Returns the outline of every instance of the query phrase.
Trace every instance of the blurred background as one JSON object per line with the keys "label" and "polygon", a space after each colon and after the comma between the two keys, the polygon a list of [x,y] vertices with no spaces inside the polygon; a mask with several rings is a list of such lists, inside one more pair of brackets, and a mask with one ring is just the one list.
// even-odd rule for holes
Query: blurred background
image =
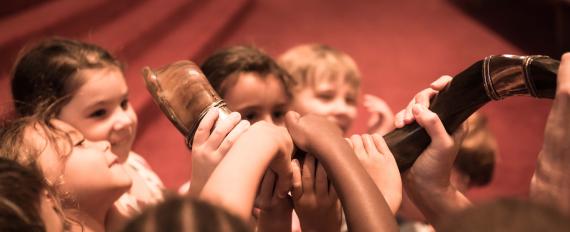
{"label": "blurred background", "polygon": [[[562,52],[570,50],[570,1],[566,0],[360,0],[344,1],[340,0],[314,1],[288,0],[178,0],[161,1],[141,0],[106,1],[101,0],[81,1],[55,1],[21,0],[17,1],[3,1],[0,11],[0,105],[2,113],[9,112],[12,104],[9,86],[9,73],[18,52],[27,43],[51,36],[62,36],[95,43],[109,50],[125,63],[131,101],[139,117],[138,135],[133,149],[146,158],[168,187],[174,189],[188,179],[190,174],[190,153],[184,145],[184,139],[162,114],[147,92],[142,79],[141,67],[148,66],[155,68],[181,59],[188,59],[200,63],[205,56],[220,48],[241,44],[256,45],[275,57],[294,45],[315,42],[327,44],[346,52],[356,60],[363,75],[363,92],[384,98],[395,113],[403,108],[413,95],[441,75],[458,73],[476,61],[492,54],[543,54],[559,59]],[[528,186],[542,141],[545,122],[551,104],[551,100],[541,100],[524,97],[515,97],[486,105],[482,110],[489,119],[491,129],[498,139],[500,155],[491,186],[469,191],[470,197],[477,201],[504,196],[527,197]],[[365,133],[368,116],[363,108],[359,106],[359,118],[350,133]]]}

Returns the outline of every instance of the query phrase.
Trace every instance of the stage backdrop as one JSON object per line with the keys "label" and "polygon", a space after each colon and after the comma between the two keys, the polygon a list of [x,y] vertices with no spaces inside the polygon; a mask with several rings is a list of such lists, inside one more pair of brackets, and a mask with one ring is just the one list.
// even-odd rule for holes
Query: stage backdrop
{"label": "stage backdrop", "polygon": [[[138,135],[133,149],[144,156],[168,186],[173,189],[189,179],[191,153],[185,148],[183,138],[162,114],[145,89],[140,70],[145,66],[157,67],[181,59],[189,59],[199,62],[214,50],[237,44],[256,45],[275,57],[292,46],[302,43],[324,43],[345,51],[357,61],[363,75],[362,93],[374,94],[385,99],[395,112],[403,108],[413,95],[441,75],[458,73],[474,62],[488,55],[508,53],[513,54],[545,53],[553,55],[551,43],[542,35],[533,35],[533,30],[545,32],[544,25],[529,25],[522,34],[509,33],[508,28],[476,13],[486,5],[472,4],[478,1],[413,0],[391,1],[370,1],[230,0],[110,1],[95,0],[91,1],[22,1],[6,5],[0,16],[0,101],[2,113],[10,110],[9,72],[18,51],[26,43],[50,36],[60,36],[78,39],[98,44],[111,51],[125,63],[131,101],[139,117]],[[551,101],[519,97],[490,104],[482,109],[490,120],[490,127],[498,139],[501,154],[491,186],[471,191],[470,195],[477,200],[505,196],[527,197],[528,186],[543,137],[543,129]],[[360,105],[358,119],[351,133],[363,133],[369,116]]]}

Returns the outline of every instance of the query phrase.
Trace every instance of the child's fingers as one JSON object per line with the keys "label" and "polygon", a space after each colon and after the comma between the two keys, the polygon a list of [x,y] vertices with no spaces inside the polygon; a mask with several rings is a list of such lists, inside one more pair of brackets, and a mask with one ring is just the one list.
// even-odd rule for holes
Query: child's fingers
{"label": "child's fingers", "polygon": [[303,196],[302,182],[301,167],[299,162],[297,159],[293,159],[291,163],[292,165],[293,177],[291,194],[294,201],[296,201],[301,198],[302,194]]}
{"label": "child's fingers", "polygon": [[396,128],[400,128],[404,126],[405,125],[404,121],[405,111],[406,113],[405,109],[400,111],[395,115],[394,127],[395,126]]}
{"label": "child's fingers", "polygon": [[373,134],[372,137],[373,142],[376,147],[377,151],[379,151],[380,154],[386,157],[391,157],[393,160],[394,158],[390,150],[383,137],[378,134]]}
{"label": "child's fingers", "polygon": [[270,203],[271,199],[273,195],[275,184],[275,174],[269,169],[267,169],[263,177],[258,195],[256,198],[256,206],[262,209],[267,209]]}
{"label": "child's fingers", "polygon": [[362,137],[364,149],[365,149],[367,156],[372,156],[378,153],[378,151],[370,134],[363,134]]}
{"label": "child's fingers", "polygon": [[220,146],[223,140],[240,121],[241,119],[241,115],[237,112],[232,112],[227,118],[223,120],[219,120],[217,124],[215,125],[210,137],[206,142],[208,146],[213,148],[216,149]]}
{"label": "child's fingers", "polygon": [[328,194],[328,180],[327,175],[325,170],[320,163],[317,162],[315,184],[315,191],[318,198],[322,198],[327,196]]}
{"label": "child's fingers", "polygon": [[349,139],[351,138],[345,138],[345,140],[349,145],[352,149],[353,147],[353,145],[351,140]]}
{"label": "child's fingers", "polygon": [[436,148],[443,149],[447,149],[453,146],[453,141],[445,129],[441,121],[438,116],[434,112],[430,111],[425,107],[419,104],[418,104],[413,107],[414,114],[419,125],[423,127],[431,137],[431,144]]}
{"label": "child's fingers", "polygon": [[410,101],[406,107],[406,109],[404,111],[403,120],[404,124],[408,124],[412,122],[414,118],[413,119],[412,109],[415,104],[415,99],[412,99],[412,101]]}
{"label": "child's fingers", "polygon": [[427,89],[426,89],[417,94],[414,99],[416,104],[420,104],[426,107],[427,108],[429,107],[431,98],[437,94],[438,92],[430,88],[429,88]]}
{"label": "child's fingers", "polygon": [[303,193],[312,193],[314,188],[315,168],[315,159],[313,155],[311,154],[306,154],[305,157],[302,168],[302,179]]}
{"label": "child's fingers", "polygon": [[201,121],[195,133],[193,140],[192,146],[195,147],[200,144],[203,144],[208,138],[210,134],[211,130],[215,123],[218,117],[219,113],[218,109],[214,107],[209,110]]}
{"label": "child's fingers", "polygon": [[351,136],[351,140],[353,145],[353,149],[359,159],[362,158],[364,158],[368,155],[364,154],[366,153],[361,136],[356,134]]}
{"label": "child's fingers", "polygon": [[223,141],[217,150],[221,153],[219,154],[225,155],[230,148],[240,135],[248,129],[250,125],[250,122],[246,120],[241,120],[238,124],[238,125],[233,128],[230,132],[223,140]]}
{"label": "child's fingers", "polygon": [[454,78],[448,75],[443,75],[435,81],[430,84],[430,87],[435,90],[440,91],[445,88],[450,81]]}
{"label": "child's fingers", "polygon": [[338,196],[335,188],[334,187],[334,183],[333,185],[332,181],[329,181],[328,187],[329,197],[331,199],[338,199]]}

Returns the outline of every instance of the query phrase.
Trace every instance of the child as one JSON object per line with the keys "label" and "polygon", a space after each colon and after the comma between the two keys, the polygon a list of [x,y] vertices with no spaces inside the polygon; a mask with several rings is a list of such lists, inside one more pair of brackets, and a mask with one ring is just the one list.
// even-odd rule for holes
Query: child
{"label": "child", "polygon": [[21,116],[31,115],[37,112],[39,103],[45,101],[54,108],[52,116],[68,123],[79,130],[88,139],[95,141],[108,141],[111,145],[110,150],[117,155],[119,163],[125,166],[126,171],[133,181],[132,186],[126,194],[122,195],[115,204],[108,221],[108,229],[120,227],[122,223],[147,205],[156,203],[163,198],[162,194],[163,184],[141,156],[130,150],[136,134],[137,117],[128,99],[128,91],[122,69],[122,65],[113,56],[103,49],[95,45],[62,38],[51,38],[42,41],[21,51],[12,72],[11,87],[17,113]]}
{"label": "child", "polygon": [[[285,87],[291,78],[272,58],[257,48],[245,46],[235,46],[215,52],[202,63],[201,68],[208,80],[214,88],[226,102],[231,110],[239,112],[241,116],[252,124],[260,121],[264,121],[279,126],[284,126],[284,116],[289,107],[290,94]],[[291,223],[292,203],[290,198],[278,198],[272,187],[277,180],[275,173],[268,171],[263,179],[259,197],[256,201],[258,207],[262,209],[258,211],[258,230],[276,230],[291,231]]]}
{"label": "child", "polygon": [[105,222],[107,214],[119,197],[125,193],[131,186],[131,180],[123,166],[119,164],[117,156],[111,152],[111,144],[106,141],[93,142],[85,139],[81,133],[69,125],[59,120],[49,120],[44,118],[26,117],[4,125],[0,138],[4,149],[11,152],[1,152],[9,158],[15,160],[26,166],[38,165],[50,188],[54,189],[62,204],[66,217],[73,222],[71,231],[105,231]]}
{"label": "child", "polygon": [[204,61],[200,67],[213,87],[227,103],[230,109],[240,113],[243,118],[253,123],[263,120],[278,125],[283,125],[283,118],[289,107],[288,104],[291,96],[285,87],[290,81],[290,76],[270,57],[261,51],[253,47],[239,46],[229,48],[219,51],[210,56]]}
{"label": "child", "polygon": [[[360,73],[354,60],[345,53],[329,46],[318,44],[305,44],[291,48],[279,57],[279,64],[290,73],[293,79],[287,87],[293,94],[291,109],[303,115],[311,113],[324,116],[339,126],[345,135],[350,128],[357,115],[357,101],[361,80]],[[394,214],[400,206],[401,198],[401,186],[399,174],[393,156],[384,156],[383,160],[375,156],[363,155],[365,146],[371,147],[372,141],[370,135],[357,135],[351,137],[349,141],[355,150],[359,159],[383,193]],[[373,114],[369,123],[369,133],[382,135],[392,130],[393,118],[392,112],[384,101],[371,95],[365,95],[365,107]]]}
{"label": "child", "polygon": [[[360,89],[361,75],[355,62],[348,54],[331,47],[320,44],[306,44],[292,47],[279,57],[279,64],[290,73],[293,79],[288,88],[292,93],[292,109],[302,114],[313,113],[325,116],[338,125],[345,133],[349,130],[357,115],[357,101]],[[378,133],[382,135],[390,131],[393,123],[393,115],[390,109],[383,100],[371,95],[365,95],[364,106],[373,114],[369,123],[369,133]]]}

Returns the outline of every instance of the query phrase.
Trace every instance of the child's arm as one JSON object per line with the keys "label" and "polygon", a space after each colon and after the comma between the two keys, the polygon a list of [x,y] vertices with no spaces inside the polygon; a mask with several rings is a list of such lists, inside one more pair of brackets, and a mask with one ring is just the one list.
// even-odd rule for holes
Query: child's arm
{"label": "child's arm", "polygon": [[[257,232],[270,231],[275,232],[280,231],[287,232],[291,232],[292,214],[293,204],[291,199],[288,195],[284,198],[278,197],[278,193],[275,184],[278,180],[277,175],[271,170],[267,170],[263,178],[257,198],[255,200],[255,204],[259,209],[259,214],[257,220]],[[295,172],[295,167],[293,167],[293,172]]]}
{"label": "child's arm", "polygon": [[372,134],[376,133],[382,135],[383,135],[393,130],[394,119],[394,115],[392,111],[386,102],[380,98],[373,95],[365,94],[364,99],[363,105],[371,114],[370,118],[368,122],[368,133]]}
{"label": "child's arm", "polygon": [[398,231],[395,219],[391,212],[382,195],[370,177],[363,168],[353,151],[343,137],[339,128],[324,118],[313,115],[308,115],[300,118],[299,114],[292,112],[288,112],[286,116],[286,125],[296,145],[307,152],[316,156],[327,172],[329,178],[332,180],[345,212],[348,226],[350,231]]}
{"label": "child's arm", "polygon": [[262,177],[268,167],[277,174],[278,180],[275,187],[278,197],[285,198],[291,185],[292,171],[290,162],[293,145],[290,137],[284,128],[280,128],[262,121],[254,124],[237,139],[222,161],[220,162],[207,181],[199,197],[221,206],[234,213],[246,221],[248,221],[251,215],[256,192]]}
{"label": "child's arm", "polygon": [[420,126],[424,127],[432,140],[429,146],[426,148],[407,172],[403,174],[403,181],[405,189],[411,199],[424,215],[429,222],[437,228],[440,218],[444,215],[458,211],[470,206],[470,201],[450,183],[450,173],[462,139],[465,132],[465,128],[459,128],[452,138],[446,131],[442,123],[437,115],[429,110],[423,105],[419,104],[415,104],[412,108],[412,113],[414,118]]}
{"label": "child's arm", "polygon": [[[301,172],[293,175],[301,179],[301,185],[294,185],[292,193],[293,201],[296,213],[299,217],[301,228],[304,231],[340,231],[341,221],[341,210],[336,192],[329,180],[325,171],[321,163],[316,160],[314,156],[310,154],[306,154],[301,168],[296,169]],[[299,166],[299,162],[295,161],[295,166]]]}
{"label": "child's arm", "polygon": [[570,145],[569,141],[570,135],[570,53],[566,53],[562,57],[558,73],[558,79],[556,95],[546,124],[544,140],[543,146],[538,157],[537,166],[530,185],[530,195],[531,199],[559,208],[565,213],[570,214],[570,171]]}
{"label": "child's arm", "polygon": [[382,193],[392,212],[395,214],[399,208],[402,201],[402,184],[400,174],[395,159],[384,140],[380,135],[376,134],[370,135],[364,134],[362,135],[354,135],[349,139],[347,139],[361,163]]}
{"label": "child's arm", "polygon": [[192,150],[192,154],[191,185],[189,191],[190,195],[195,196],[199,196],[204,185],[212,172],[231,147],[233,143],[249,126],[249,122],[244,120],[240,121],[241,117],[239,113],[233,111],[225,120],[218,120],[219,113],[217,108],[212,108],[204,117],[200,123],[193,139]]}

